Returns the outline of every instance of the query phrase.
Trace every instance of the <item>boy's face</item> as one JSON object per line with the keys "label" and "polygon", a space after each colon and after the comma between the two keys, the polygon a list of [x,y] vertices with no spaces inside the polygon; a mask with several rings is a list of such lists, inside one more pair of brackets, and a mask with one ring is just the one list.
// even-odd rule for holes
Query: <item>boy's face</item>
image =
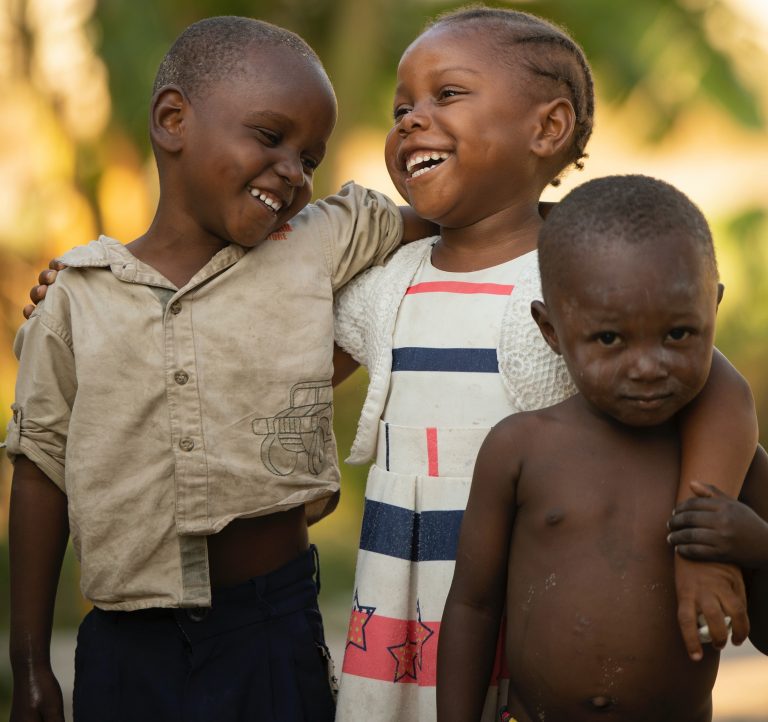
{"label": "boy's face", "polygon": [[311,61],[297,56],[294,50],[281,47],[251,49],[248,68],[189,101],[183,150],[182,202],[187,213],[197,221],[204,232],[225,241],[248,247],[257,245],[301,210],[311,200],[313,173],[324,157],[328,139],[335,123],[336,104],[332,89],[323,71]]}
{"label": "boy's face", "polygon": [[631,426],[653,426],[667,421],[699,393],[707,379],[711,363],[716,312],[721,290],[692,241],[666,242],[660,240],[651,245],[614,243],[588,257],[581,251],[556,283],[545,308],[544,320],[534,309],[534,315],[550,345],[563,356],[576,386],[587,401],[597,410]]}
{"label": "boy's face", "polygon": [[526,93],[524,71],[515,71],[506,59],[489,58],[489,48],[493,47],[482,31],[436,27],[418,38],[405,52],[400,63],[393,107],[395,124],[388,135],[385,150],[387,168],[397,189],[420,216],[446,227],[461,227],[488,217],[509,206],[517,194],[517,188],[528,188],[533,165],[529,144],[537,119],[538,104]]}

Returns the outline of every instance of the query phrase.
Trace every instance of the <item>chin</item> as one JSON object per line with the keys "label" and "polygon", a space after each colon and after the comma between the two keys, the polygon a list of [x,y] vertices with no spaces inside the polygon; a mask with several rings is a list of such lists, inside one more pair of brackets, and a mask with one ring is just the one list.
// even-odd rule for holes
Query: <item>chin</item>
{"label": "chin", "polygon": [[639,428],[651,428],[664,425],[672,420],[680,408],[676,406],[674,409],[660,409],[646,412],[633,410],[629,412],[622,410],[611,414],[615,419],[624,425]]}

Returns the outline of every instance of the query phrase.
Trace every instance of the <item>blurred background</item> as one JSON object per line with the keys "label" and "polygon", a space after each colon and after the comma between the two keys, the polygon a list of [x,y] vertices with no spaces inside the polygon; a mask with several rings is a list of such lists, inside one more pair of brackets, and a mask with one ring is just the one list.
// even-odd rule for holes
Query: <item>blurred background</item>
{"label": "blurred background", "polygon": [[[340,101],[340,119],[314,190],[320,197],[352,178],[399,199],[385,172],[381,151],[391,116],[391,100],[399,55],[432,15],[461,4],[425,0],[165,0],[0,0],[0,428],[4,429],[10,416],[16,365],[11,349],[30,286],[51,258],[104,232],[126,242],[141,234],[150,222],[158,189],[145,126],[155,68],[179,31],[209,14],[253,15],[289,28],[306,38],[324,60]],[[643,172],[674,183],[698,203],[712,223],[726,295],[720,309],[717,344],[751,382],[764,428],[768,429],[768,142],[768,2],[760,0],[535,0],[488,4],[527,10],[563,24],[584,47],[595,73],[598,101],[595,127],[584,172],[569,172],[560,188],[547,190],[544,199],[555,200],[586,179],[611,173]],[[366,468],[344,466],[343,499],[337,512],[311,530],[323,558],[322,605],[338,665],[344,645]],[[715,696],[717,722],[768,721],[768,660],[747,649],[726,653]],[[55,663],[65,686],[70,684],[75,628],[87,608],[78,591],[76,563],[68,552],[56,610]],[[351,443],[366,384],[365,371],[358,371],[336,390],[337,430],[342,459]],[[7,516],[11,467],[4,454],[0,460],[0,643],[6,648],[8,617]],[[0,716],[6,718],[11,684],[5,651],[0,654]]]}

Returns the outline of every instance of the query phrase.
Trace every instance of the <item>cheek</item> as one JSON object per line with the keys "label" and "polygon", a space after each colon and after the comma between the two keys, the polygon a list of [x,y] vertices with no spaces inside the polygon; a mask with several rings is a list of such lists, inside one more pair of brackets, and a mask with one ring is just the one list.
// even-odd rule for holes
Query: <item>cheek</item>
{"label": "cheek", "polygon": [[577,350],[572,354],[570,359],[565,359],[575,375],[574,381],[578,384],[589,387],[597,393],[610,391],[614,387],[621,375],[621,369],[617,363],[595,355],[591,350]]}
{"label": "cheek", "polygon": [[384,149],[384,157],[387,170],[394,184],[397,186],[398,190],[402,192],[402,182],[400,178],[402,172],[397,166],[397,159],[398,143],[399,137],[396,128],[392,128],[387,136]]}
{"label": "cheek", "polygon": [[712,353],[710,348],[702,348],[699,353],[688,354],[681,362],[678,369],[678,378],[683,386],[689,391],[692,397],[699,393],[706,383],[710,372]]}
{"label": "cheek", "polygon": [[291,216],[293,216],[305,207],[311,200],[313,193],[313,179],[311,176],[306,178],[305,184],[299,189],[294,198],[290,209],[291,211]]}

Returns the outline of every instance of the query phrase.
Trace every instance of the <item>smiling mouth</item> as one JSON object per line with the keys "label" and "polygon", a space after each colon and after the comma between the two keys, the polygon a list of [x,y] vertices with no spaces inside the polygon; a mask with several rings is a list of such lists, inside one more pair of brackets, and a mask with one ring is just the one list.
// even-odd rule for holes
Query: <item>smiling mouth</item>
{"label": "smiling mouth", "polygon": [[274,213],[279,212],[283,205],[283,201],[271,194],[265,192],[253,186],[248,186],[248,191],[252,197],[260,201]]}
{"label": "smiling mouth", "polygon": [[449,157],[449,153],[437,151],[427,151],[421,150],[410,154],[406,161],[406,170],[410,174],[411,178],[415,178],[428,172],[439,166],[444,161]]}

